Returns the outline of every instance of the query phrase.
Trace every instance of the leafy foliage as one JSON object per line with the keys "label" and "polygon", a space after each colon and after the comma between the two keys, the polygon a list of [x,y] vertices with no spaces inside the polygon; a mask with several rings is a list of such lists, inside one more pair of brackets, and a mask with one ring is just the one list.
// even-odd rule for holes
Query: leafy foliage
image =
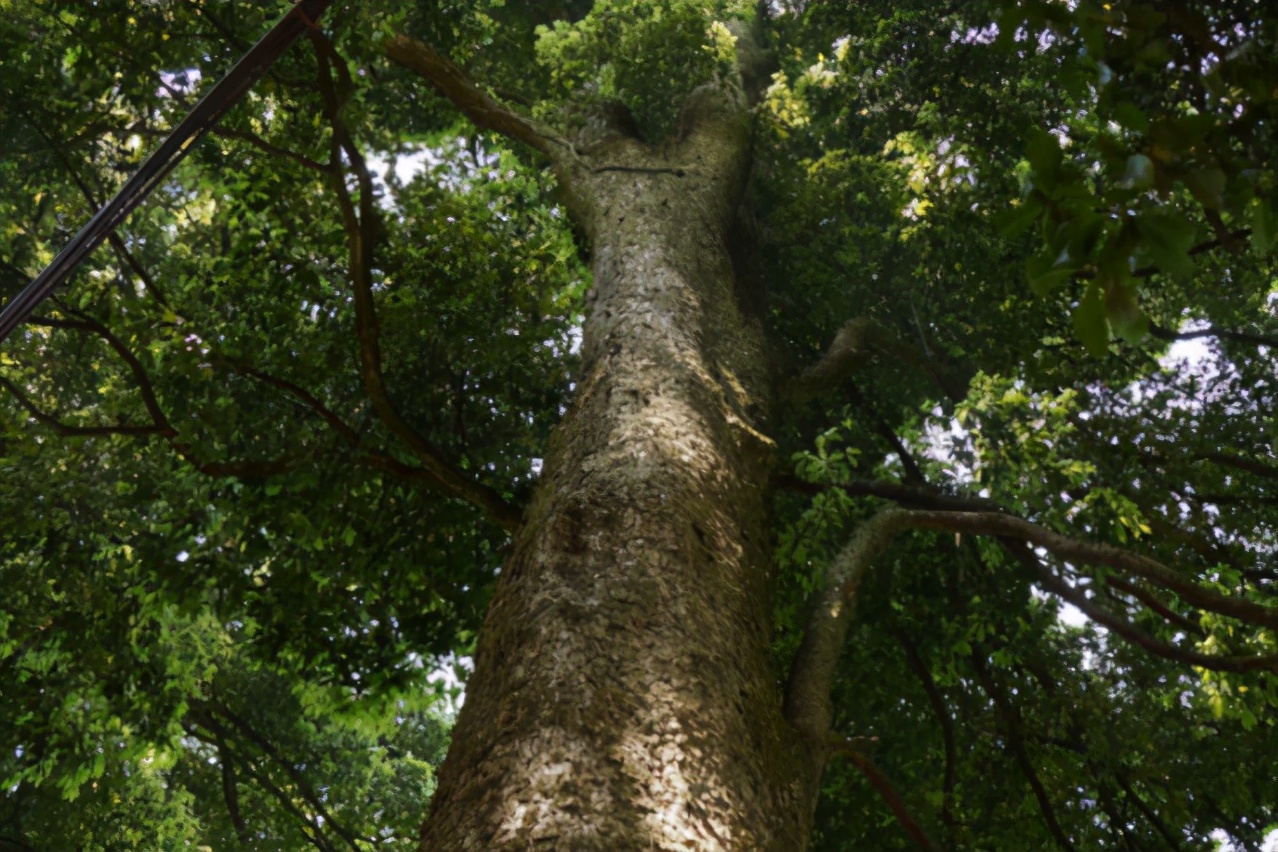
{"label": "leafy foliage", "polygon": [[[529,113],[572,129],[603,103],[622,102],[647,140],[669,138],[687,93],[728,68],[739,45],[727,24],[756,14],[740,2],[397,3],[336,4],[323,24],[324,43],[296,46],[49,307],[0,351],[0,718],[0,840],[38,848],[411,847],[451,718],[430,673],[471,648],[507,543],[506,531],[441,485],[425,446],[514,508],[529,497],[549,435],[570,401],[587,273],[550,181],[527,156],[471,129],[381,54],[381,39],[402,32],[430,41]],[[1015,514],[1050,530],[1157,559],[1212,594],[1278,606],[1275,315],[1275,20],[1259,3],[978,1],[941,11],[933,2],[774,3],[759,22],[778,66],[760,94],[752,204],[779,384],[789,385],[853,317],[873,321],[914,357],[875,351],[823,398],[785,404],[772,427],[777,442],[775,648],[779,676],[795,651],[809,606],[851,532],[888,502],[948,501]],[[992,538],[922,532],[899,538],[864,585],[835,691],[836,725],[878,769],[835,759],[827,771],[813,849],[910,849],[884,784],[941,848],[1214,849],[1219,830],[1251,849],[1278,820],[1278,781],[1262,756],[1278,753],[1278,682],[1273,667],[1222,664],[1278,656],[1274,629],[1213,611],[1123,571],[1037,554],[1027,561]],[[283,7],[216,0],[124,4],[0,1],[0,293],[20,288]],[[408,433],[374,404],[366,376],[368,320],[353,273],[366,239],[379,376]],[[361,179],[376,204],[353,210]],[[341,148],[344,127],[367,168]]]}

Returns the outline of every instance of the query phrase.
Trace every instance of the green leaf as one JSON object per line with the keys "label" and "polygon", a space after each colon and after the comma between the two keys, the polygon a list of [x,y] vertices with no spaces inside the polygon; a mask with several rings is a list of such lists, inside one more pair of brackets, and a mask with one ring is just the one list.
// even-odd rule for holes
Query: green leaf
{"label": "green leaf", "polygon": [[992,219],[1000,234],[1006,238],[1015,237],[1031,227],[1042,213],[1044,207],[1036,200],[1032,198],[1018,204],[1012,204],[994,214]]}
{"label": "green leaf", "polygon": [[1207,208],[1217,210],[1223,207],[1227,178],[1225,174],[1220,168],[1207,168],[1191,172],[1184,177],[1184,182],[1194,196]]}
{"label": "green leaf", "polygon": [[1195,227],[1181,215],[1172,213],[1151,213],[1136,217],[1135,226],[1144,241],[1142,245],[1156,265],[1169,274],[1182,278],[1192,275],[1196,266],[1188,252],[1194,241]]}
{"label": "green leaf", "polygon": [[1034,171],[1035,184],[1047,191],[1055,187],[1059,173],[1063,155],[1059,142],[1056,136],[1040,128],[1035,128],[1030,132],[1027,146],[1026,157]]}
{"label": "green leaf", "polygon": [[1076,337],[1092,355],[1099,357],[1107,353],[1110,333],[1106,309],[1100,285],[1093,281],[1088,286],[1073,315],[1073,324]]}
{"label": "green leaf", "polygon": [[1257,196],[1251,200],[1247,208],[1247,221],[1251,231],[1251,243],[1253,254],[1260,259],[1266,257],[1272,248],[1278,235],[1278,212],[1275,211],[1274,206],[1263,197]]}
{"label": "green leaf", "polygon": [[1123,182],[1128,187],[1141,190],[1150,188],[1154,185],[1155,169],[1153,161],[1147,156],[1143,154],[1133,154],[1127,159]]}
{"label": "green leaf", "polygon": [[1136,287],[1129,281],[1120,281],[1116,280],[1108,283],[1105,289],[1105,299],[1106,315],[1110,326],[1116,336],[1134,345],[1148,334],[1149,325],[1147,318],[1139,306]]}

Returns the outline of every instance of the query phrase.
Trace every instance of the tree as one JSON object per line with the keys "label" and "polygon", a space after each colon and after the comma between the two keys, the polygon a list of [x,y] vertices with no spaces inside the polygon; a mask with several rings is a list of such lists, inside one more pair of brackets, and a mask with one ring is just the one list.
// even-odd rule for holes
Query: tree
{"label": "tree", "polygon": [[[1,707],[6,719],[0,842],[11,846],[507,849],[1214,848],[1219,832],[1254,850],[1277,819],[1278,781],[1262,756],[1278,753],[1274,461],[1275,24],[1256,3],[932,3],[489,2],[337,4],[3,353]],[[279,10],[217,1],[99,4],[8,0],[0,27],[5,149],[0,171],[1,258],[10,290],[22,285]],[[475,663],[435,787],[445,725],[426,676],[452,653]],[[411,154],[425,163],[406,183],[394,165]],[[1193,363],[1173,359],[1188,340],[1207,343]]]}

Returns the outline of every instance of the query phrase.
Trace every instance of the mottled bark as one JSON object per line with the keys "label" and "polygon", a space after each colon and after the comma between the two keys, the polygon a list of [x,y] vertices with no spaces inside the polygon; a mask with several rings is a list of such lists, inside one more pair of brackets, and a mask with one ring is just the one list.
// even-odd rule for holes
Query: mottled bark
{"label": "mottled bark", "polygon": [[797,739],[783,720],[777,674],[769,666],[768,554],[763,504],[773,452],[761,422],[767,407],[764,347],[754,322],[740,310],[727,238],[749,166],[749,121],[744,108],[722,93],[705,91],[696,99],[685,139],[661,153],[632,139],[608,137],[570,167],[576,211],[591,239],[595,280],[584,331],[583,370],[574,404],[548,449],[544,478],[519,531],[482,632],[474,672],[422,841],[426,850],[586,849],[802,849],[810,796]]}

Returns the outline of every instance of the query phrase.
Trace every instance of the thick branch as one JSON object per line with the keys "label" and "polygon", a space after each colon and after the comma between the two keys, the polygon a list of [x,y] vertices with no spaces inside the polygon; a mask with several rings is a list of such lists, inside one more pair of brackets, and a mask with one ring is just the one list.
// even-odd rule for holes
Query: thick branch
{"label": "thick branch", "polygon": [[515,112],[484,92],[466,72],[431,46],[406,36],[395,36],[384,43],[387,54],[395,62],[427,79],[443,97],[447,99],[478,127],[498,133],[514,141],[522,143],[556,161],[572,150],[567,141],[543,128],[533,120]]}
{"label": "thick branch", "polygon": [[[828,739],[832,720],[831,685],[853,611],[857,589],[875,559],[897,534],[914,528],[1016,539],[1047,549],[1063,560],[1103,565],[1152,582],[1176,593],[1192,606],[1278,630],[1278,610],[1236,597],[1226,596],[1204,588],[1153,559],[1109,545],[1066,537],[1014,516],[996,512],[953,512],[888,508],[862,523],[830,566],[826,586],[818,598],[792,668],[786,696],[786,718],[811,745]],[[1154,652],[1197,665],[1235,670],[1275,669],[1272,658],[1248,659],[1203,655],[1171,647],[1136,632],[1125,622],[1120,622],[1131,638]],[[1099,614],[1105,612],[1082,600]],[[1051,582],[1067,587],[1052,575]],[[1121,621],[1106,615],[1116,625]]]}
{"label": "thick branch", "polygon": [[817,755],[829,739],[833,716],[830,692],[836,666],[854,610],[856,590],[876,557],[897,534],[912,527],[912,512],[889,507],[861,524],[829,568],[826,587],[817,600],[809,620],[807,630],[792,667],[786,696],[785,715]]}
{"label": "thick branch", "polygon": [[340,114],[341,104],[331,74],[335,68],[340,75],[342,64],[323,34],[313,30],[311,37],[316,46],[320,64],[319,84],[333,132],[334,162],[340,162],[339,150],[346,157],[359,185],[358,211],[341,175],[335,173],[333,183],[342,213],[348,238],[357,332],[360,345],[361,373],[364,385],[376,411],[391,432],[399,437],[446,491],[479,507],[497,524],[508,530],[517,526],[521,513],[492,489],[471,479],[444,458],[441,452],[414,429],[400,414],[390,397],[383,377],[376,309],[373,296],[373,252],[377,217],[372,180],[361,152]]}
{"label": "thick branch", "polygon": [[837,386],[839,382],[866,366],[872,357],[879,356],[906,364],[926,374],[951,399],[961,399],[966,392],[920,350],[870,318],[860,317],[849,321],[842,326],[822,358],[799,378],[795,392],[800,399],[816,395]]}

